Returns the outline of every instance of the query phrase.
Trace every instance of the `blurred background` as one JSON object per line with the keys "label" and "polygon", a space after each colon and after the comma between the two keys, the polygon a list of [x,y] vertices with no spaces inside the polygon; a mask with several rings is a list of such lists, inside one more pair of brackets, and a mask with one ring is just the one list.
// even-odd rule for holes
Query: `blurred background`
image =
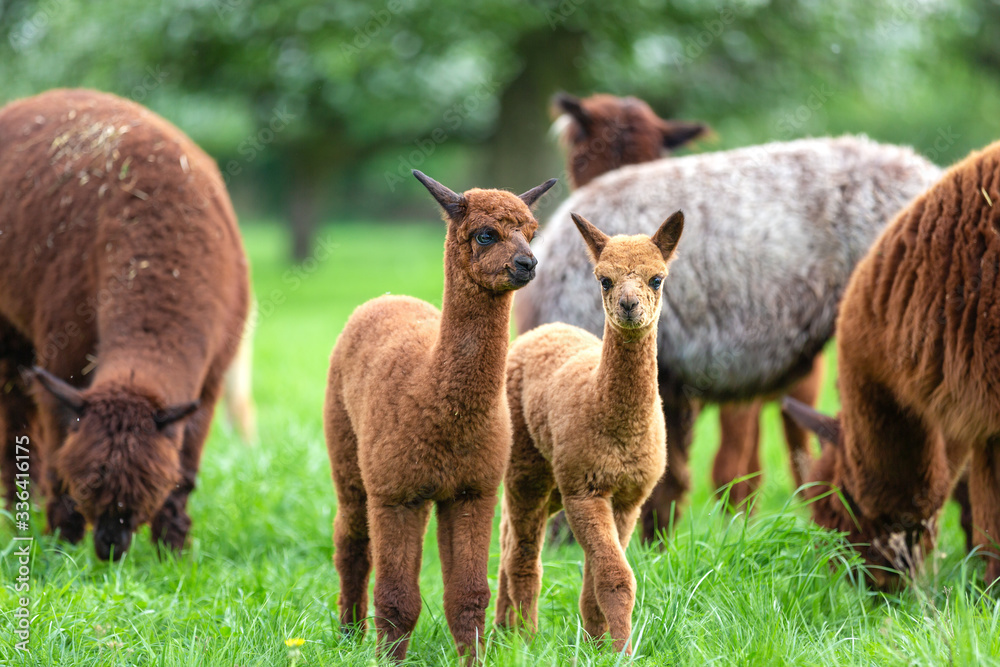
{"label": "blurred background", "polygon": [[[815,135],[862,132],[883,141],[911,144],[934,161],[945,165],[1000,136],[1000,0],[739,0],[735,1],[659,0],[601,3],[584,0],[479,0],[339,0],[332,2],[233,0],[89,0],[0,0],[0,103],[58,86],[85,86],[113,92],[146,105],[177,124],[219,161],[244,225],[265,219],[281,226],[287,253],[301,261],[311,254],[321,222],[437,219],[409,171],[419,167],[457,190],[483,184],[521,191],[563,171],[561,153],[550,135],[549,99],[559,89],[580,95],[603,92],[644,97],[661,116],[707,121],[717,133],[694,150],[710,150]],[[565,178],[559,191],[545,200],[539,219],[566,195]]]}

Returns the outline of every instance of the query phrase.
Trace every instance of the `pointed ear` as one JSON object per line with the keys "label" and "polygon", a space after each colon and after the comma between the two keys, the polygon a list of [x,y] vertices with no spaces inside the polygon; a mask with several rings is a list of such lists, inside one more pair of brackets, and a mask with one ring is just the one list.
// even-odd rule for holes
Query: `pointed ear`
{"label": "pointed ear", "polygon": [[423,184],[445,211],[449,219],[456,222],[461,220],[465,213],[466,203],[465,198],[433,179],[427,176],[418,170],[412,170],[413,175]]}
{"label": "pointed ear", "polygon": [[86,406],[86,402],[81,391],[39,366],[34,366],[30,373],[42,388],[52,396],[66,412],[65,417],[79,417],[83,412]]}
{"label": "pointed ear", "polygon": [[682,211],[678,210],[664,221],[651,238],[652,242],[658,247],[665,261],[670,261],[682,234],[684,223],[684,215]]}
{"label": "pointed ear", "polygon": [[672,150],[681,146],[710,132],[710,127],[705,124],[695,122],[666,120],[661,120],[661,129],[663,137],[663,144],[664,148]]}
{"label": "pointed ear", "polygon": [[189,402],[170,406],[154,414],[154,421],[160,430],[176,422],[189,416],[199,408],[200,401],[197,400]]}
{"label": "pointed ear", "polygon": [[782,401],[782,412],[796,422],[800,427],[816,434],[823,444],[827,444],[835,446],[841,446],[841,427],[839,419],[821,414],[810,406],[790,396],[786,396]]}
{"label": "pointed ear", "polygon": [[557,179],[553,178],[519,195],[519,197],[529,208],[545,193],[556,184]]}
{"label": "pointed ear", "polygon": [[582,106],[582,101],[578,98],[563,92],[558,92],[552,99],[553,106],[558,112],[567,114],[577,122],[585,132],[589,130],[592,120],[589,114]]}
{"label": "pointed ear", "polygon": [[592,263],[596,264],[600,256],[610,237],[605,234],[591,223],[581,216],[575,213],[571,213],[572,218],[584,240],[587,246]]}

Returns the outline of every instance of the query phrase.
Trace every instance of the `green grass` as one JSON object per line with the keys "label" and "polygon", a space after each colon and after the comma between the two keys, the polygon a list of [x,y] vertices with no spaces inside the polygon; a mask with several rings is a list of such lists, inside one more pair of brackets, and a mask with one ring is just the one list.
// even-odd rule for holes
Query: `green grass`
{"label": "green grass", "polygon": [[[10,527],[0,528],[4,578],[0,596],[0,663],[44,665],[290,665],[285,638],[305,638],[297,665],[375,665],[373,632],[359,646],[341,639],[335,618],[338,582],[332,563],[331,525],[335,502],[320,420],[328,354],[343,323],[356,305],[385,292],[412,294],[440,304],[443,230],[440,226],[352,224],[326,228],[321,235],[327,248],[299,270],[288,266],[281,228],[260,224],[245,229],[261,311],[254,368],[262,443],[253,449],[240,444],[217,422],[207,447],[191,510],[194,523],[190,548],[179,558],[158,559],[144,529],[120,564],[97,562],[90,539],[72,548],[43,535],[43,515],[33,514],[35,537],[31,567],[31,653],[27,656],[13,651],[14,570]],[[692,458],[693,491],[689,509],[664,551],[644,549],[634,542],[627,552],[639,582],[634,624],[635,657],[630,660],[584,641],[576,608],[583,556],[576,545],[546,550],[539,634],[532,640],[487,628],[487,661],[498,665],[826,664],[1000,664],[1000,606],[981,592],[981,563],[965,558],[954,507],[948,508],[937,553],[925,581],[900,595],[887,597],[870,593],[857,583],[857,563],[836,537],[814,527],[792,492],[776,410],[770,405],[765,414],[763,453],[766,475],[753,519],[725,515],[714,501],[708,472],[719,434],[713,409],[699,420]],[[432,527],[426,541],[422,580],[424,607],[407,662],[412,665],[456,663],[441,604],[442,588]],[[823,408],[836,408],[832,361]],[[489,570],[494,591],[498,554],[495,535]]]}

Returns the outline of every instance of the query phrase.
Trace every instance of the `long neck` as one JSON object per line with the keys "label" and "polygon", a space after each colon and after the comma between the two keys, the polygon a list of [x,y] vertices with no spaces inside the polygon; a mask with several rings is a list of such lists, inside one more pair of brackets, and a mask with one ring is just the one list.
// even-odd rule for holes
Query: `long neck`
{"label": "long neck", "polygon": [[656,322],[641,337],[638,332],[625,332],[614,327],[606,321],[604,332],[601,360],[597,369],[597,384],[602,396],[609,402],[618,402],[629,407],[630,411],[655,399],[658,392],[657,382]]}
{"label": "long neck", "polygon": [[456,269],[450,267],[446,271],[440,332],[432,354],[430,371],[442,396],[442,408],[479,411],[487,409],[498,401],[503,391],[508,346],[512,292],[497,293],[488,291],[474,284]]}

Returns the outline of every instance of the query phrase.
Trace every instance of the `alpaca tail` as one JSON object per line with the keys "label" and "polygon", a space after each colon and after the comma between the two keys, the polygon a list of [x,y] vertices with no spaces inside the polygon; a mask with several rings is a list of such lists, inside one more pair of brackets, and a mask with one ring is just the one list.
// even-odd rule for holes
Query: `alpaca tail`
{"label": "alpaca tail", "polygon": [[259,439],[256,414],[256,408],[252,393],[252,358],[254,334],[257,310],[256,300],[252,300],[250,315],[247,319],[236,356],[225,375],[224,382],[223,399],[227,421],[229,425],[246,445],[255,445]]}

